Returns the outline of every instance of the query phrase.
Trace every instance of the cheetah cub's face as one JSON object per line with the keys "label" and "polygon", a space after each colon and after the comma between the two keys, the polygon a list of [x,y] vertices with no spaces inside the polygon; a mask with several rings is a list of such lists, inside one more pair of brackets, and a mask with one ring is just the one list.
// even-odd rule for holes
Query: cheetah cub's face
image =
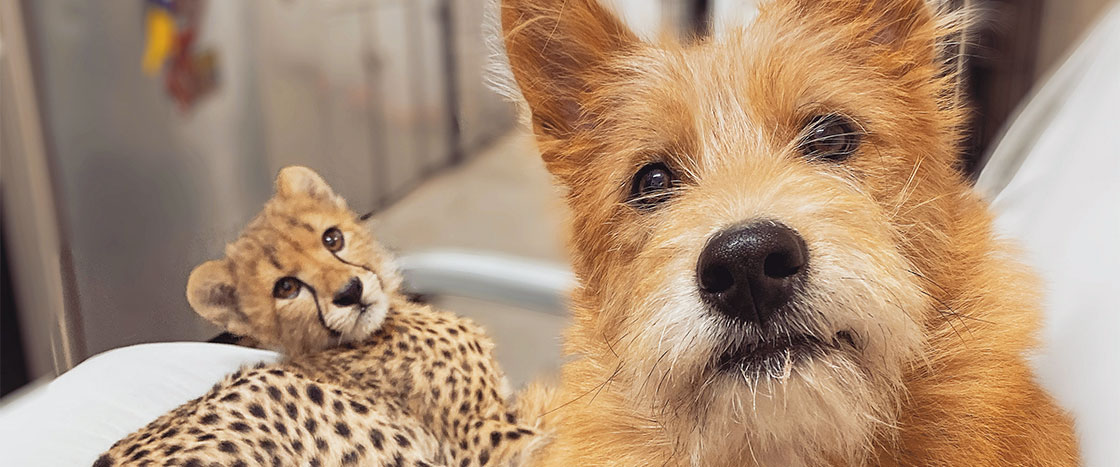
{"label": "cheetah cub's face", "polygon": [[276,182],[276,194],[237,239],[227,246],[225,258],[204,263],[193,271],[188,282],[187,297],[193,309],[207,319],[232,333],[257,339],[262,344],[292,354],[311,352],[345,343],[364,340],[380,327],[389,308],[390,296],[397,292],[400,281],[389,255],[375,240],[363,222],[317,173],[303,167],[287,167],[281,171]]}

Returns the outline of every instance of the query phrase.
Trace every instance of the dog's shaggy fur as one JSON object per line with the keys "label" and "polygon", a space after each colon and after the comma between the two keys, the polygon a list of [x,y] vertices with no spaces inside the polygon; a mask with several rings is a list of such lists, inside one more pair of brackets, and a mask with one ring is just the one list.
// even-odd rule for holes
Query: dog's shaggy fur
{"label": "dog's shaggy fur", "polygon": [[[533,387],[521,396],[555,431],[555,439],[539,460],[545,465],[1074,465],[1078,454],[1069,418],[1034,381],[1024,355],[1031,350],[1038,319],[1037,283],[993,233],[987,208],[958,172],[956,156],[966,118],[940,48],[961,24],[918,0],[778,0],[765,5],[749,29],[688,45],[668,40],[645,44],[593,0],[504,0],[500,11],[506,58],[526,104],[546,167],[565,189],[572,215],[571,248],[580,285],[573,297],[574,322],[565,349],[576,358],[564,368],[560,388]],[[804,281],[773,325],[736,322],[716,313],[700,299],[696,260],[711,237],[728,227],[761,220],[780,222],[801,234],[810,256]],[[829,349],[807,358],[730,371],[714,362],[730,349],[808,335]],[[806,155],[811,121],[822,115],[841,116],[858,135],[859,147],[842,158]],[[662,164],[680,179],[651,206],[630,199],[636,173],[652,163]]]}

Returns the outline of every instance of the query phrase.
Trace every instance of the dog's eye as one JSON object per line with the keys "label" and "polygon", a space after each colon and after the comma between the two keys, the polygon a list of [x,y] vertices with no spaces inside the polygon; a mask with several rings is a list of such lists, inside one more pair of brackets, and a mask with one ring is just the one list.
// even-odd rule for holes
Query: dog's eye
{"label": "dog's eye", "polygon": [[291,277],[284,277],[276,281],[273,292],[273,296],[278,299],[291,299],[296,297],[299,293],[301,286],[298,279]]}
{"label": "dog's eye", "polygon": [[330,252],[338,252],[343,248],[345,243],[343,234],[338,228],[332,227],[324,232],[322,239],[323,244]]}
{"label": "dog's eye", "polygon": [[853,154],[859,146],[861,134],[854,122],[843,116],[834,114],[813,117],[806,126],[806,134],[800,148],[804,155],[811,159],[823,159],[838,162],[845,160]]}
{"label": "dog's eye", "polygon": [[651,163],[641,168],[634,177],[628,201],[640,207],[651,207],[668,199],[670,189],[680,181],[664,163]]}

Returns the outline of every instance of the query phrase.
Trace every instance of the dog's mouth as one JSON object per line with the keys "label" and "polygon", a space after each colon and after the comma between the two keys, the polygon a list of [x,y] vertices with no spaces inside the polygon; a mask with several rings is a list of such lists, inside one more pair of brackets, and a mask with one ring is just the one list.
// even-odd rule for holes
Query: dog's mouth
{"label": "dog's mouth", "polygon": [[749,374],[767,374],[782,373],[794,366],[842,349],[845,345],[855,348],[856,344],[851,331],[839,331],[830,340],[807,334],[788,336],[732,346],[714,360],[713,365],[716,371]]}

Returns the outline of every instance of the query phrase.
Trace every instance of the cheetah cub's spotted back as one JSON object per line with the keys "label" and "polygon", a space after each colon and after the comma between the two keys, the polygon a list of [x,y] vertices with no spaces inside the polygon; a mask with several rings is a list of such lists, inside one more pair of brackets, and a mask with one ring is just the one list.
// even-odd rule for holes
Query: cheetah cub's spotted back
{"label": "cheetah cub's spotted back", "polygon": [[[287,168],[280,173],[276,195],[240,238],[227,248],[227,258],[202,265],[191,276],[188,295],[197,312],[232,331],[289,352],[284,362],[247,368],[226,377],[206,394],[175,409],[117,443],[97,460],[94,466],[135,465],[316,466],[320,465],[469,466],[519,464],[543,439],[534,428],[520,424],[508,401],[504,375],[493,357],[494,345],[482,328],[467,319],[406,300],[398,292],[399,280],[388,257],[356,217],[315,173],[305,168]],[[362,293],[347,291],[353,276],[360,276]],[[354,304],[346,305],[348,293],[359,297]]]}

